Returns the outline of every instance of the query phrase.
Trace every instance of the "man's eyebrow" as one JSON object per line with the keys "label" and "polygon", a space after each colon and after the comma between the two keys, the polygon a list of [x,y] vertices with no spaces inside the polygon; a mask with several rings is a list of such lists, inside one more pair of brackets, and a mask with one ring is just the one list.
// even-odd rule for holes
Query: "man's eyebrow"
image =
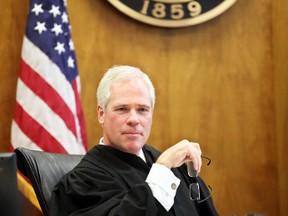
{"label": "man's eyebrow", "polygon": [[144,104],[139,104],[138,106],[142,108],[152,109],[151,108],[151,106]]}
{"label": "man's eyebrow", "polygon": [[115,108],[124,107],[128,107],[128,105],[126,104],[116,104],[112,107],[115,109]]}
{"label": "man's eyebrow", "polygon": [[[124,107],[128,107],[131,105],[127,104],[116,104],[112,107],[115,108]],[[137,104],[137,107],[151,109],[151,106],[146,104]]]}

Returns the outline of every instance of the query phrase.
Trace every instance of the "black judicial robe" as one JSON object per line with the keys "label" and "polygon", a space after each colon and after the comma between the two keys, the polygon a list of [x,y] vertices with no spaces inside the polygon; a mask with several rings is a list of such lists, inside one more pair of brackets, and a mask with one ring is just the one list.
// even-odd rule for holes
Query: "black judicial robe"
{"label": "black judicial robe", "polygon": [[[101,145],[95,145],[84,157],[81,161],[74,169],[64,176],[56,186],[51,197],[49,209],[49,215],[54,216],[74,215],[97,216],[111,215],[112,216],[169,216],[173,215],[178,216],[200,216],[198,215],[211,216],[218,215],[215,209],[211,198],[199,204],[195,201],[190,200],[188,189],[192,179],[188,177],[185,165],[172,170],[177,177],[181,179],[174,201],[173,206],[168,213],[161,204],[155,199],[149,186],[145,181],[151,167],[158,157],[160,153],[152,147],[148,145],[144,145],[143,150],[147,163],[137,156],[132,154],[122,152],[109,146]],[[202,199],[209,195],[209,190],[199,176],[197,180],[200,186]]]}

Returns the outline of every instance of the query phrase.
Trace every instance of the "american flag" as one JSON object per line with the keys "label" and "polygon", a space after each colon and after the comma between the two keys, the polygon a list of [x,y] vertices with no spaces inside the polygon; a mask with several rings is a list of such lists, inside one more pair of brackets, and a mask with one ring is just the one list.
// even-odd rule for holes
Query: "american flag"
{"label": "american flag", "polygon": [[87,150],[87,146],[86,131],[80,99],[80,81],[77,69],[76,59],[70,30],[71,28],[66,7],[67,5],[65,0],[31,0],[29,10],[27,27],[23,42],[20,73],[17,85],[16,104],[14,118],[12,122],[11,137],[12,148],[22,147],[50,152],[66,153],[71,154],[84,154]]}

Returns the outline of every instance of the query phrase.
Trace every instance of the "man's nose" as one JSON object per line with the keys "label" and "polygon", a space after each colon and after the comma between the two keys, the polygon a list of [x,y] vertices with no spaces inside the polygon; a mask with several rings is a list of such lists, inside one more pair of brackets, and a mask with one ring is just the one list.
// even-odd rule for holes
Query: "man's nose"
{"label": "man's nose", "polygon": [[130,125],[135,125],[139,124],[140,120],[139,121],[139,117],[136,110],[130,110],[129,114],[128,115],[127,123]]}

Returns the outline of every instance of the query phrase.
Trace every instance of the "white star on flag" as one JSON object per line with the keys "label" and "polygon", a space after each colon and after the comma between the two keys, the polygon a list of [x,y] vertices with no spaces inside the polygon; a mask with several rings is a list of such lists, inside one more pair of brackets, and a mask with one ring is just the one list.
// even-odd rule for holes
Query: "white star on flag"
{"label": "white star on flag", "polygon": [[64,43],[57,42],[57,44],[55,48],[53,49],[57,51],[58,51],[59,56],[62,52],[65,52]]}
{"label": "white star on flag", "polygon": [[74,59],[70,56],[69,56],[67,61],[68,65],[68,67],[73,68],[74,68]]}
{"label": "white star on flag", "polygon": [[64,23],[68,23],[68,17],[67,13],[63,12],[65,13],[63,13],[61,19],[62,17],[62,22]]}
{"label": "white star on flag", "polygon": [[74,44],[72,40],[70,38],[69,43],[69,47],[71,51],[74,50]]}
{"label": "white star on flag", "polygon": [[42,4],[34,4],[34,6],[32,10],[31,11],[35,13],[36,16],[40,15],[39,14],[44,12],[44,10],[42,8]]}
{"label": "white star on flag", "polygon": [[52,7],[50,11],[48,12],[54,15],[53,16],[55,19],[56,16],[61,14],[59,10],[59,7],[54,5],[52,5]]}
{"label": "white star on flag", "polygon": [[47,28],[45,26],[46,23],[45,22],[41,23],[42,22],[37,21],[37,23],[34,29],[35,30],[37,30],[40,35],[43,31],[47,31]]}
{"label": "white star on flag", "polygon": [[54,22],[54,27],[50,30],[55,33],[56,37],[57,36],[61,33],[63,33],[62,27],[63,26],[59,24],[59,25],[55,23]]}

